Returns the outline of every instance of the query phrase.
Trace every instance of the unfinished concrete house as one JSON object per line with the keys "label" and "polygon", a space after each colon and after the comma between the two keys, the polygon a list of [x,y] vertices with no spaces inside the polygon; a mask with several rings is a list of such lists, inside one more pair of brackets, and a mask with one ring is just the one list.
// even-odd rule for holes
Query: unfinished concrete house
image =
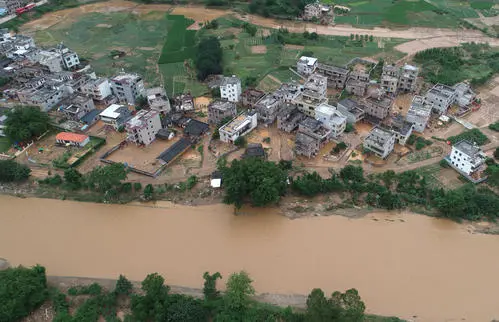
{"label": "unfinished concrete house", "polygon": [[328,104],[321,104],[316,108],[315,112],[315,116],[316,120],[320,121],[325,127],[331,130],[331,137],[336,138],[340,136],[344,131],[346,127],[347,122],[347,118],[340,113],[335,107]]}
{"label": "unfinished concrete house", "polygon": [[248,89],[243,92],[241,96],[241,100],[243,107],[250,109],[253,109],[255,104],[264,96],[265,96],[265,92],[255,89]]}
{"label": "unfinished concrete house", "polygon": [[309,117],[307,117],[299,123],[299,127],[295,142],[295,153],[298,155],[302,155],[306,156],[310,158],[317,155],[321,147],[322,147],[328,142],[331,135],[331,130],[327,129],[321,122]]}
{"label": "unfinished concrete house", "polygon": [[398,83],[398,90],[404,92],[413,92],[416,88],[416,81],[418,76],[419,70],[418,68],[412,65],[406,64],[401,68],[400,75]]}
{"label": "unfinished concrete house", "polygon": [[391,123],[391,127],[390,129],[395,136],[395,138],[396,142],[402,145],[405,145],[408,139],[412,133],[413,131],[413,124],[406,121],[401,115],[396,115],[398,116],[393,117]]}
{"label": "unfinished concrete house", "polygon": [[455,89],[449,86],[441,84],[437,84],[425,94],[425,101],[430,104],[433,104],[433,113],[444,114],[448,111],[447,110],[455,101],[457,95]]}
{"label": "unfinished concrete house", "polygon": [[393,150],[395,142],[395,135],[392,131],[378,127],[374,127],[369,133],[365,139],[363,143],[363,147],[368,150],[371,151],[378,156],[384,160]]}
{"label": "unfinished concrete house", "polygon": [[77,94],[70,97],[62,102],[62,111],[67,118],[74,121],[79,121],[84,116],[91,111],[95,109],[95,106],[92,98],[88,96],[80,95]]}
{"label": "unfinished concrete house", "polygon": [[294,81],[289,83],[284,83],[274,92],[274,96],[278,97],[280,99],[285,103],[291,103],[301,92],[303,88],[303,86],[302,85]]}
{"label": "unfinished concrete house", "polygon": [[316,69],[318,63],[317,62],[317,58],[309,57],[305,56],[301,56],[297,63],[297,70],[299,74],[307,76],[311,75]]}
{"label": "unfinished concrete house", "polygon": [[303,20],[307,20],[308,21],[316,19],[320,19],[322,11],[321,8],[322,7],[319,2],[313,2],[315,3],[310,3],[306,5],[305,5],[303,13]]}
{"label": "unfinished concrete house", "polygon": [[370,79],[368,74],[361,72],[352,72],[348,75],[348,79],[346,83],[345,90],[349,93],[358,96],[364,96],[368,87]]}
{"label": "unfinished concrete house", "polygon": [[366,105],[365,113],[369,116],[372,123],[378,124],[388,116],[391,110],[394,100],[386,96],[382,96],[380,97],[368,97],[365,101],[365,107]]}
{"label": "unfinished concrete house", "polygon": [[184,112],[193,111],[194,109],[194,99],[190,93],[185,93],[187,94],[179,94],[173,98],[175,111]]}
{"label": "unfinished concrete house", "polygon": [[208,105],[208,123],[217,125],[221,123],[223,119],[228,118],[233,119],[237,114],[237,108],[235,103],[230,101],[222,100],[215,100]]}
{"label": "unfinished concrete house", "polygon": [[277,116],[277,127],[281,130],[289,133],[293,131],[298,127],[300,122],[306,118],[306,117],[298,108],[295,107],[291,108],[285,108],[281,109],[281,110]]}
{"label": "unfinished concrete house", "polygon": [[165,89],[162,87],[151,88],[146,90],[147,100],[149,107],[153,110],[164,113],[169,113],[171,110],[170,102],[166,93]]}
{"label": "unfinished concrete house", "polygon": [[456,103],[461,107],[465,107],[471,104],[475,99],[476,95],[471,88],[468,83],[459,83],[453,86],[454,90],[455,88],[456,96]]}
{"label": "unfinished concrete house", "polygon": [[365,115],[365,111],[366,107],[364,105],[360,104],[356,101],[351,99],[344,99],[338,103],[337,107],[341,114],[347,118],[347,123],[354,124],[364,119]]}
{"label": "unfinished concrete house", "polygon": [[407,113],[406,117],[406,121],[413,124],[414,131],[420,132],[424,131],[430,119],[433,105],[429,103],[425,102],[425,97],[415,95],[413,99],[410,107]]}
{"label": "unfinished concrete house", "polygon": [[283,103],[280,98],[273,94],[267,94],[255,104],[255,109],[258,114],[258,120],[264,124],[269,125],[275,122],[278,113]]}
{"label": "unfinished concrete house", "polygon": [[316,74],[312,74],[304,85],[303,90],[298,97],[291,102],[298,107],[304,114],[314,117],[315,115],[315,108],[319,105],[327,102],[327,78],[323,76]]}
{"label": "unfinished concrete house", "polygon": [[384,90],[388,93],[395,93],[397,92],[400,73],[400,69],[397,67],[393,65],[384,65],[381,77],[381,85]]}
{"label": "unfinished concrete house", "polygon": [[317,65],[316,72],[323,76],[327,77],[327,82],[329,87],[342,89],[346,86],[347,78],[350,72],[349,70],[344,68],[318,63]]}

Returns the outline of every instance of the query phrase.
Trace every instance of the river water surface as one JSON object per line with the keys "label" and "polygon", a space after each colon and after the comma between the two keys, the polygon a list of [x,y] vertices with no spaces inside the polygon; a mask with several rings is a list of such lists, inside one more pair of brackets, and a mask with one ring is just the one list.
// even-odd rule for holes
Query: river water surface
{"label": "river water surface", "polygon": [[203,271],[220,271],[225,278],[231,272],[246,270],[255,281],[254,286],[258,292],[293,294],[308,294],[313,287],[320,287],[327,293],[357,287],[370,313],[391,315],[423,321],[486,321],[499,317],[499,236],[470,234],[463,225],[419,215],[403,214],[372,214],[360,219],[350,219],[337,216],[308,218],[289,220],[272,209],[235,217],[230,206],[220,205],[192,207],[160,203],[157,208],[128,205],[107,205],[43,199],[21,199],[0,195],[0,257],[6,258],[14,265],[31,265],[39,263],[45,266],[49,275],[115,278],[121,273],[134,280],[142,280],[147,273],[160,272],[169,284],[201,288]]}

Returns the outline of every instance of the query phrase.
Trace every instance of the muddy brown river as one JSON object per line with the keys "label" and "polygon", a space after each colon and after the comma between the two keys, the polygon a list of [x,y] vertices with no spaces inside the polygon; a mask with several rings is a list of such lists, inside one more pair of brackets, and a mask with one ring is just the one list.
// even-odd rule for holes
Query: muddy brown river
{"label": "muddy brown river", "polygon": [[313,287],[320,287],[327,292],[357,287],[370,313],[397,316],[418,321],[487,321],[499,317],[499,236],[470,234],[466,226],[424,216],[407,214],[372,214],[360,219],[350,219],[338,216],[318,217],[290,220],[277,214],[277,210],[259,210],[237,217],[232,214],[232,208],[222,205],[191,207],[160,203],[153,207],[134,205],[106,205],[42,199],[21,199],[0,195],[0,257],[6,258],[14,265],[31,265],[39,263],[47,267],[47,274],[52,275],[116,278],[121,272],[133,280],[142,280],[148,272],[158,272],[164,276],[169,284],[202,287],[201,275],[205,271],[220,271],[225,277],[231,272],[246,270],[255,280],[254,285],[258,292],[293,294],[308,294]]}

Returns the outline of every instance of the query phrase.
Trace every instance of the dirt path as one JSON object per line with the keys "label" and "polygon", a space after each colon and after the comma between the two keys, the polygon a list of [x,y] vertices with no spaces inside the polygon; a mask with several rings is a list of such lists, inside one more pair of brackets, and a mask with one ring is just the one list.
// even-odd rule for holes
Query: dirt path
{"label": "dirt path", "polygon": [[58,23],[71,23],[84,14],[92,12],[99,12],[103,13],[121,11],[127,11],[144,14],[154,11],[165,12],[170,11],[174,14],[184,15],[197,21],[208,21],[226,15],[233,14],[241,19],[266,28],[286,28],[292,32],[302,32],[306,30],[320,34],[329,35],[350,36],[350,34],[368,34],[377,37],[411,39],[415,40],[395,47],[401,51],[410,54],[419,50],[436,47],[445,47],[454,46],[460,43],[473,41],[478,42],[488,42],[493,46],[499,46],[499,40],[483,35],[480,31],[468,30],[457,30],[437,28],[427,28],[415,27],[402,30],[393,30],[386,28],[363,29],[347,25],[325,26],[296,21],[283,21],[252,15],[241,15],[230,10],[209,9],[201,6],[175,6],[159,4],[141,5],[129,1],[119,0],[111,0],[111,1],[96,3],[45,14],[42,18],[28,23],[21,27],[21,32],[27,33],[48,28]]}

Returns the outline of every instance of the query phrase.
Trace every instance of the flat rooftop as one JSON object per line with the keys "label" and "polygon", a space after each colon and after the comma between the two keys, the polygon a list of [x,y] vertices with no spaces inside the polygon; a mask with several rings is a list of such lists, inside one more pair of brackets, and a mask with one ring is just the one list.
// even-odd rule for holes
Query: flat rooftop
{"label": "flat rooftop", "polygon": [[349,70],[341,67],[319,63],[318,65],[318,69],[320,69],[332,72],[339,74],[345,74],[345,75],[349,73]]}
{"label": "flat rooftop", "polygon": [[477,153],[481,152],[481,150],[478,146],[467,140],[461,140],[452,146],[461,151],[465,154],[471,157],[475,156]]}
{"label": "flat rooftop", "polygon": [[394,135],[391,131],[378,127],[374,127],[369,133],[365,140],[368,141],[374,142],[382,146]]}

